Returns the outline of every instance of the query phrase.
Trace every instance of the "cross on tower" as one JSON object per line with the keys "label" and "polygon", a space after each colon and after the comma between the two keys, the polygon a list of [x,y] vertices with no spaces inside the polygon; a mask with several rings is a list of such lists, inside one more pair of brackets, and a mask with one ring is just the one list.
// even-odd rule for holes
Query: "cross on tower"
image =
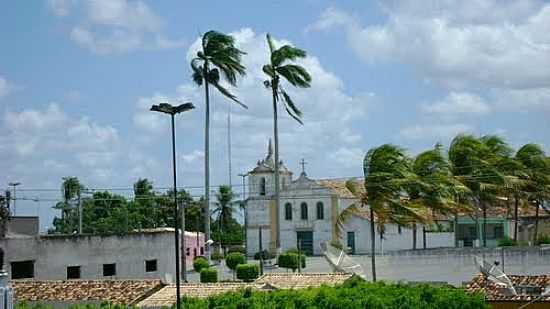
{"label": "cross on tower", "polygon": [[306,161],[302,158],[300,162],[300,164],[302,168],[302,173],[305,174],[305,166],[307,163],[308,162],[304,162]]}

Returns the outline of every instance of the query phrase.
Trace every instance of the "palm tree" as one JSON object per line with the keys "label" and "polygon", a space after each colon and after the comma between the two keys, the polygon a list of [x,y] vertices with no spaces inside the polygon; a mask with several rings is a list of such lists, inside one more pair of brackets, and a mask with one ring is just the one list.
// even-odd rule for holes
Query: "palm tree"
{"label": "palm tree", "polygon": [[234,197],[234,194],[229,186],[221,185],[216,196],[217,200],[216,207],[211,214],[217,214],[217,218],[220,236],[220,245],[222,245],[223,235],[224,229],[232,216],[233,210],[233,205],[232,201]]}
{"label": "palm tree", "polygon": [[544,200],[548,198],[550,190],[550,177],[548,173],[550,169],[544,150],[537,144],[526,144],[517,151],[516,156],[517,160],[525,166],[525,171],[524,175],[526,180],[525,191],[528,201],[532,203],[536,208],[535,217],[535,225],[533,239],[533,243],[535,246],[538,239],[538,228],[539,210]]}
{"label": "palm tree", "polygon": [[230,85],[236,86],[237,75],[245,76],[245,68],[241,63],[241,55],[246,54],[234,46],[234,37],[215,31],[209,31],[202,36],[201,50],[197,52],[197,57],[191,60],[192,76],[195,83],[200,86],[204,84],[205,94],[205,190],[205,239],[209,239],[210,225],[210,213],[209,209],[210,195],[209,145],[210,113],[209,84],[213,85],[222,95],[230,99],[245,108],[248,108],[238,100],[236,96],[229,92],[220,82],[220,71]]}
{"label": "palm tree", "polygon": [[[465,194],[470,190],[453,177],[450,164],[443,154],[441,144],[436,144],[435,148],[423,152],[417,155],[412,163],[412,171],[418,179],[408,186],[409,204],[417,204],[416,207],[424,207],[429,211],[426,222],[432,222],[434,217],[438,214],[444,215],[457,214],[460,210],[464,210],[466,207],[460,204],[457,197]],[[413,225],[413,249],[416,249],[416,221]],[[426,249],[426,228],[423,224],[423,248]]]}
{"label": "palm tree", "polygon": [[301,112],[290,97],[281,84],[281,79],[284,79],[293,86],[301,88],[310,88],[311,76],[302,66],[289,63],[289,62],[306,57],[306,52],[302,50],[289,45],[285,45],[279,48],[276,48],[269,33],[266,37],[270,53],[270,63],[263,66],[263,70],[269,79],[264,81],[264,85],[272,90],[273,106],[274,136],[275,148],[275,160],[274,164],[275,174],[274,180],[275,184],[276,222],[277,229],[276,238],[276,247],[280,248],[280,222],[279,218],[280,214],[279,209],[280,200],[279,193],[279,151],[278,128],[278,122],[277,103],[282,100],[286,111],[289,115],[301,124]]}

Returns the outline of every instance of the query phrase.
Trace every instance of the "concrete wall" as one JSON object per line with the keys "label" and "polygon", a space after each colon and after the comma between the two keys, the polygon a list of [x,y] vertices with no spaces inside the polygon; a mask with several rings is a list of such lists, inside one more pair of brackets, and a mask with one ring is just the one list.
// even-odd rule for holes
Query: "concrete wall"
{"label": "concrete wall", "polygon": [[15,216],[10,218],[7,224],[7,234],[32,235],[38,235],[39,231],[39,217],[35,216]]}
{"label": "concrete wall", "polygon": [[[173,280],[175,271],[174,243],[173,232],[157,232],[155,233],[134,233],[123,236],[78,236],[74,235],[60,236],[45,236],[8,238],[0,240],[0,244],[6,253],[5,259],[8,271],[11,275],[11,262],[31,260],[35,261],[34,266],[34,274],[36,279],[66,279],[66,266],[81,266],[81,279],[103,279],[103,264],[116,263],[116,276],[108,277],[114,279],[151,278],[165,279],[165,274],[169,274],[169,278]],[[157,259],[157,272],[145,272],[145,260],[152,260]]]}

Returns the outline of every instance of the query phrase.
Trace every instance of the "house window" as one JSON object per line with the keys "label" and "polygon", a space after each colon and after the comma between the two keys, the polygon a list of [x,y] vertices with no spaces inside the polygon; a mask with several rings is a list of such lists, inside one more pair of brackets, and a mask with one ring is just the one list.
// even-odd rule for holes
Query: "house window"
{"label": "house window", "polygon": [[80,279],[81,277],[81,267],[79,266],[67,266],[66,273],[67,280],[74,279]]}
{"label": "house window", "polygon": [[34,278],[34,261],[19,261],[17,262],[11,262],[11,278],[14,279],[19,279]]}
{"label": "house window", "polygon": [[318,202],[316,206],[317,210],[317,219],[319,220],[323,220],[324,218],[324,206],[322,202]]}
{"label": "house window", "polygon": [[308,218],[308,210],[307,203],[303,202],[302,204],[301,202],[301,219],[303,220],[307,220]]}
{"label": "house window", "polygon": [[504,233],[503,228],[502,226],[495,226],[494,229],[494,239],[500,239],[504,237]]}
{"label": "house window", "polygon": [[188,247],[186,247],[186,256],[190,256],[190,248]]}
{"label": "house window", "polygon": [[193,256],[196,257],[197,255],[197,248],[195,248],[197,247],[193,248]]}
{"label": "house window", "polygon": [[112,263],[108,264],[103,264],[103,276],[105,277],[112,276],[116,276],[116,265],[115,263]]}
{"label": "house window", "polygon": [[288,221],[292,220],[292,205],[290,203],[286,203],[285,206],[285,220],[290,220]]}
{"label": "house window", "polygon": [[262,177],[260,180],[260,195],[266,195],[266,182],[265,178]]}
{"label": "house window", "polygon": [[200,255],[203,256],[204,254],[204,247],[200,247]]}
{"label": "house window", "polygon": [[157,260],[155,259],[151,260],[146,260],[145,263],[145,271],[148,272],[156,272],[157,270]]}
{"label": "house window", "polygon": [[400,225],[397,226],[398,232],[398,234],[402,234],[402,226]]}

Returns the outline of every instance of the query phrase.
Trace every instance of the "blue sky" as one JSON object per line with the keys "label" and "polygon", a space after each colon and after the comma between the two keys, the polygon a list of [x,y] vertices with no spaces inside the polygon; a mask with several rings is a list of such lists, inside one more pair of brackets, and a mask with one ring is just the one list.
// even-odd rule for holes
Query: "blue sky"
{"label": "blue sky", "polygon": [[[309,57],[302,62],[313,74],[313,88],[291,92],[304,113],[304,127],[282,115],[281,124],[281,155],[286,165],[296,172],[300,158],[305,158],[309,175],[316,178],[361,175],[361,158],[369,148],[385,143],[402,144],[412,155],[441,141],[445,146],[456,133],[501,134],[514,146],[530,142],[540,143],[549,150],[550,80],[550,4],[540,1],[315,1],[130,1],[120,0],[98,1],[57,0],[53,1],[1,1],[0,6],[0,164],[0,188],[13,180],[21,182],[21,196],[41,198],[41,202],[19,202],[20,214],[36,214],[41,207],[44,222],[52,216],[47,209],[59,195],[58,190],[62,176],[77,176],[90,188],[129,188],[138,177],[150,178],[160,188],[170,184],[170,152],[168,118],[146,111],[151,104],[165,101],[192,100],[198,109],[178,118],[178,173],[181,186],[200,186],[203,182],[203,90],[191,84],[189,62],[195,52],[199,34],[212,29],[233,34],[239,47],[249,53],[242,59],[250,72],[233,91],[251,108],[232,107],[233,159],[233,183],[240,183],[236,175],[250,169],[263,156],[272,128],[269,94],[262,86],[261,66],[266,60],[265,32],[270,32],[279,44],[290,43],[306,50]],[[213,184],[228,183],[226,125],[229,102],[215,94],[213,98],[212,161]],[[32,189],[51,189],[56,191],[36,191]],[[130,191],[116,191],[128,195]]]}

